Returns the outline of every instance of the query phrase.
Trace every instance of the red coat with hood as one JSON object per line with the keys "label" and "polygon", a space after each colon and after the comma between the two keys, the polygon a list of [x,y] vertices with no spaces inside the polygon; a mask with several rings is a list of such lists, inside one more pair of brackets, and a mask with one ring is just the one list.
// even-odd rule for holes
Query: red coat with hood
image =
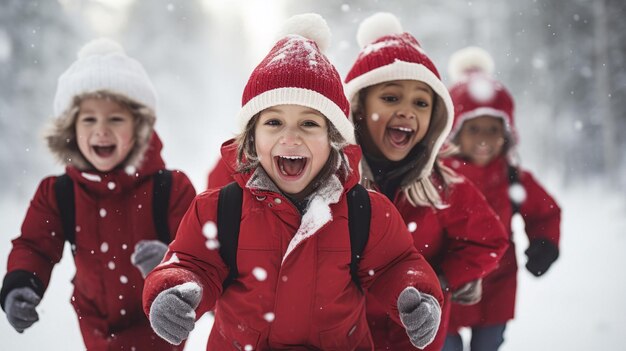
{"label": "red coat with hood", "polygon": [[[514,317],[515,300],[517,279],[517,265],[514,242],[510,241],[510,245],[495,271],[489,274],[483,281],[483,298],[478,304],[470,306],[464,306],[453,304],[449,326],[449,330],[453,331],[463,326],[485,326],[503,324]],[[458,157],[447,159],[446,163],[453,169],[469,178],[479,188],[506,228],[511,240],[511,220],[513,213],[512,205],[509,195],[509,182],[506,156],[500,156],[485,166],[481,167]],[[525,199],[519,207],[519,211],[525,223],[525,230],[529,239],[545,239],[550,241],[558,247],[560,232],[560,209],[555,201],[539,184],[528,171],[520,171],[519,180],[526,193]]]}
{"label": "red coat with hood", "polygon": [[[154,133],[142,164],[135,174],[130,175],[120,168],[107,173],[92,171],[81,171],[72,166],[67,166],[66,171],[73,181],[75,196],[75,256],[76,274],[73,280],[74,290],[71,302],[76,311],[84,341],[88,350],[130,350],[134,347],[138,349],[163,350],[183,350],[169,344],[154,334],[141,308],[141,299],[144,281],[139,270],[131,264],[130,257],[137,242],[144,239],[156,240],[157,236],[152,217],[153,174],[166,167],[160,155],[162,144]],[[35,278],[37,293],[43,294],[49,283],[53,266],[61,260],[65,239],[54,190],[55,176],[45,178],[40,184],[32,200],[21,229],[21,235],[13,241],[13,248],[9,256],[7,274],[18,274],[23,279]],[[168,211],[168,222],[170,233],[176,233],[179,223],[196,193],[185,173],[173,170],[171,192]]]}
{"label": "red coat with hood", "polygon": [[[346,192],[358,183],[359,175],[356,171],[360,156],[359,148],[353,145],[343,148],[353,170],[343,182],[334,175],[312,194],[308,210],[302,215],[278,190],[260,167],[252,174],[234,174],[235,179],[243,189],[242,217],[237,256],[239,277],[223,292],[222,284],[229,271],[218,252],[207,248],[203,225],[216,221],[219,189],[211,189],[197,196],[182,222],[177,237],[166,256],[168,264],[159,265],[147,278],[144,293],[144,309],[147,314],[155,297],[165,289],[191,281],[198,283],[203,289],[203,298],[196,310],[196,316],[215,308],[215,322],[208,341],[207,350],[228,350],[237,345],[250,345],[255,350],[302,350],[306,349],[339,350],[372,350],[373,346],[365,315],[365,297],[351,280],[349,268],[351,251],[348,230]],[[400,292],[408,286],[414,286],[421,292],[432,295],[441,303],[442,295],[436,275],[415,248],[402,219],[389,201],[378,193],[370,192],[372,216],[369,239],[360,262],[359,273],[363,287],[379,300],[394,321],[400,325],[396,303]],[[221,152],[228,166],[234,164],[234,145],[226,143]],[[259,279],[252,273],[256,267],[268,273],[266,279]],[[274,318],[263,318],[269,313],[273,313]]]}
{"label": "red coat with hood", "polygon": [[[440,196],[448,206],[442,209],[422,206],[415,207],[410,204],[403,192],[397,191],[394,199],[394,203],[412,234],[415,246],[433,267],[438,274],[446,278],[448,288],[442,313],[442,323],[435,339],[425,350],[440,350],[445,340],[451,304],[451,292],[469,282],[483,277],[496,268],[498,262],[508,247],[507,233],[484,198],[472,183],[461,177],[461,182],[448,184],[447,190],[440,192]],[[404,330],[390,321],[388,316],[375,299],[368,298],[368,318],[378,350],[410,350],[414,349],[407,338]],[[434,184],[440,185],[442,181],[435,171],[431,177]]]}

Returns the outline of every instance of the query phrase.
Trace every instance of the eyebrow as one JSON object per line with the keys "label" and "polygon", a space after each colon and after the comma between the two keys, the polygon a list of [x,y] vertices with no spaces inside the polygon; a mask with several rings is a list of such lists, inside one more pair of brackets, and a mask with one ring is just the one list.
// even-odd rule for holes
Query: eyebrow
{"label": "eyebrow", "polygon": [[[384,84],[382,88],[393,87],[403,87],[399,84],[394,82],[388,82]],[[421,85],[418,85],[415,89],[415,90],[419,90],[429,93],[431,92],[428,88]]]}
{"label": "eyebrow", "polygon": [[[316,116],[323,117],[325,117],[322,113],[314,109],[306,107],[308,109],[301,111],[299,115],[305,115],[312,114]],[[266,109],[265,108],[264,112],[272,112],[282,114],[286,112],[282,109],[274,107],[270,107]]]}

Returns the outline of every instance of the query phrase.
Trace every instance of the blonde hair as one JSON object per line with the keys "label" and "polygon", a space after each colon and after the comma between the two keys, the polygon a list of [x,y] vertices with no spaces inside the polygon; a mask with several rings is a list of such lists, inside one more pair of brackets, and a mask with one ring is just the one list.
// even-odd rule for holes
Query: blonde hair
{"label": "blonde hair", "polygon": [[63,165],[72,165],[81,170],[87,170],[93,168],[79,149],[76,136],[76,122],[80,109],[80,104],[87,99],[108,99],[120,105],[129,110],[133,117],[134,135],[135,142],[125,161],[123,162],[123,166],[131,165],[139,169],[153,132],[156,117],[153,110],[123,95],[106,90],[98,91],[74,96],[72,103],[63,113],[53,120],[52,125],[45,131],[44,136],[51,151]]}

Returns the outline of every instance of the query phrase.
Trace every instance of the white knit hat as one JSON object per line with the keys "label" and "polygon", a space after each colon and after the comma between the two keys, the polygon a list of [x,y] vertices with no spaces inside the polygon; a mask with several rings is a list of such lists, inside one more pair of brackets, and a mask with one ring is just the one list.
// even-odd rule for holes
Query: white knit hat
{"label": "white knit hat", "polygon": [[75,96],[83,94],[105,90],[122,95],[142,104],[156,112],[157,99],[156,91],[143,66],[136,60],[126,55],[121,45],[111,39],[101,38],[89,42],[79,50],[77,60],[59,77],[56,95],[54,101],[54,115],[59,116],[70,107]]}

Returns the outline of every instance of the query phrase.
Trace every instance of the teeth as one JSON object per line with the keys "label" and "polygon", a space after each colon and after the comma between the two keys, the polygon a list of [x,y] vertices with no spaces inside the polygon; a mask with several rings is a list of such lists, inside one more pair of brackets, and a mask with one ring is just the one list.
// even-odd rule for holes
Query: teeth
{"label": "teeth", "polygon": [[306,157],[300,156],[279,156],[279,157],[292,160],[298,160],[303,159]]}
{"label": "teeth", "polygon": [[412,129],[404,127],[392,127],[392,128],[403,132],[412,133],[413,131]]}

